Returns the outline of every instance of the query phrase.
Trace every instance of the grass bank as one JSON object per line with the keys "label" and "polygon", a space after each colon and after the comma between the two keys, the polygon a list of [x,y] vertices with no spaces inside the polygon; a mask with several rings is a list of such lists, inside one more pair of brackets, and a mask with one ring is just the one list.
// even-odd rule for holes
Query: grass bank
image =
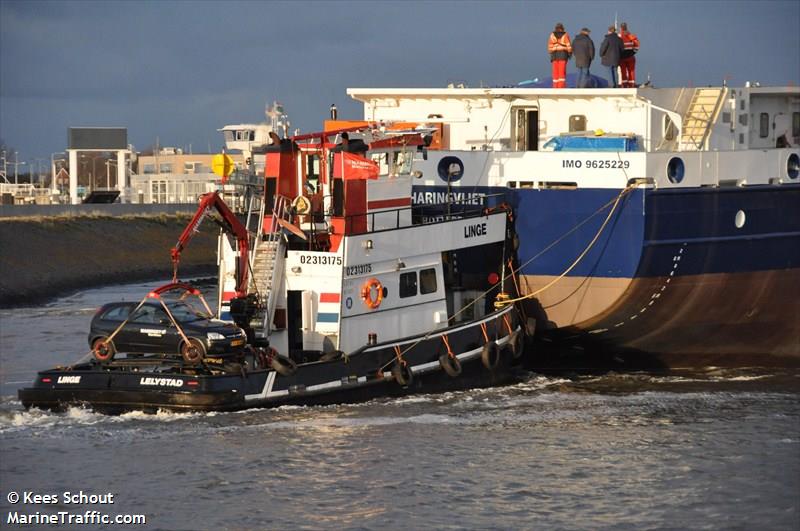
{"label": "grass bank", "polygon": [[[66,292],[112,283],[163,278],[165,282],[171,279],[172,269],[170,250],[191,217],[183,214],[170,215],[160,214],[152,216],[101,216],[6,218],[0,220],[0,306],[11,306],[38,302]],[[182,255],[180,272],[183,278],[191,273],[209,274],[214,271],[215,263],[217,226],[205,223]]]}

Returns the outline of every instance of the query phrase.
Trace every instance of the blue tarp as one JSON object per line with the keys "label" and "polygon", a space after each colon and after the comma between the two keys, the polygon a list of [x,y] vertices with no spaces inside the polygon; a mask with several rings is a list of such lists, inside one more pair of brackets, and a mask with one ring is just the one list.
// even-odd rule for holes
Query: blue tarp
{"label": "blue tarp", "polygon": [[[552,77],[548,77],[540,79],[538,78],[531,80],[526,80],[518,83],[518,86],[524,88],[552,88]],[[594,75],[590,75],[589,85],[584,88],[608,88],[609,82],[605,79]],[[578,73],[571,73],[566,75],[566,85],[570,88],[575,88],[577,84]]]}
{"label": "blue tarp", "polygon": [[553,147],[554,151],[637,151],[637,141],[635,135],[616,135],[590,136],[585,134],[575,135],[564,134],[551,139],[542,147],[547,148]]}

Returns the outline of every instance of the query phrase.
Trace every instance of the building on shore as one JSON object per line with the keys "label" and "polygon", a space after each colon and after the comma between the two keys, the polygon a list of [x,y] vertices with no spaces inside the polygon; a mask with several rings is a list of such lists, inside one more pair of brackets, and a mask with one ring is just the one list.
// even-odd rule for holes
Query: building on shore
{"label": "building on shore", "polygon": [[[231,204],[236,205],[240,200],[241,195],[234,185],[222,185],[220,177],[212,172],[212,160],[215,154],[188,154],[177,148],[169,147],[162,147],[153,155],[138,155],[137,171],[131,175],[130,182],[131,194],[130,198],[132,203],[149,204],[178,203],[196,203],[201,195],[221,188],[227,200],[231,199]],[[239,170],[243,167],[244,159],[241,154],[230,154]]]}

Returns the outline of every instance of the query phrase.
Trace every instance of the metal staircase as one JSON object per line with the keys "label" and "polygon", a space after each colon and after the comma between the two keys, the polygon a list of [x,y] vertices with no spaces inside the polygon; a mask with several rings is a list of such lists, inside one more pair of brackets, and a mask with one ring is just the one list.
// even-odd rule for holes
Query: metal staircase
{"label": "metal staircase", "polygon": [[278,294],[284,272],[286,248],[284,239],[277,221],[286,215],[286,202],[281,197],[277,197],[272,215],[265,218],[262,204],[259,227],[251,256],[252,271],[250,286],[250,292],[255,293],[259,304],[259,309],[252,318],[250,324],[254,331],[256,338],[265,339],[270,335]]}
{"label": "metal staircase", "polygon": [[695,89],[692,99],[682,120],[681,137],[679,149],[683,151],[699,151],[704,149],[710,133],[712,125],[716,119],[724,100],[727,89],[723,87],[715,87],[711,88],[699,88]]}

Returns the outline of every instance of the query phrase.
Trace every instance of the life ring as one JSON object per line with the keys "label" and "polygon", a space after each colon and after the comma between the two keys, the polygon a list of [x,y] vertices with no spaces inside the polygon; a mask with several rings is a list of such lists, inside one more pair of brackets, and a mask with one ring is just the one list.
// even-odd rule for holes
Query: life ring
{"label": "life ring", "polygon": [[443,353],[439,358],[439,362],[441,367],[444,371],[447,374],[451,377],[456,377],[461,374],[462,370],[461,366],[460,361],[456,356],[451,356],[447,353]]}
{"label": "life ring", "polygon": [[361,296],[366,306],[371,309],[375,309],[379,307],[383,298],[383,287],[379,280],[375,278],[370,278],[362,287],[361,292]]}
{"label": "life ring", "polygon": [[500,357],[500,353],[497,344],[493,341],[488,341],[483,348],[481,355],[481,361],[486,368],[493,371],[499,363]]}

